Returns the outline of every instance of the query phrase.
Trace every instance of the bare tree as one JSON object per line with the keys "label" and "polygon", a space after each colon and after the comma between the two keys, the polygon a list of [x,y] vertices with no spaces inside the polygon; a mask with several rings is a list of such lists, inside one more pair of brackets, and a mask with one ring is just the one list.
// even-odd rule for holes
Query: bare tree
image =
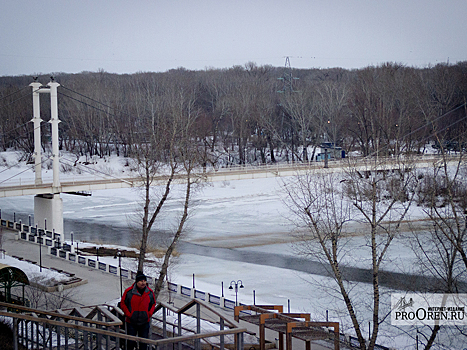
{"label": "bare tree", "polygon": [[282,105],[286,114],[291,117],[291,123],[296,126],[292,128],[298,133],[299,143],[302,148],[301,156],[298,157],[304,162],[308,161],[308,157],[307,148],[311,140],[313,133],[312,127],[316,125],[318,108],[317,107],[317,100],[316,95],[309,86],[301,86],[301,90],[283,95]]}
{"label": "bare tree", "polygon": [[[48,292],[36,284],[25,287],[25,297],[29,300],[31,308],[49,310],[54,310],[62,308],[66,308],[75,305],[73,298],[75,294],[75,290],[72,288],[66,289],[62,289],[58,291],[54,292]],[[31,279],[32,284],[37,283],[39,278]]]}
{"label": "bare tree", "polygon": [[288,196],[289,206],[306,228],[303,238],[305,242],[318,242],[317,246],[306,244],[306,248],[319,246],[319,249],[309,249],[307,253],[325,260],[331,271],[347,310],[362,350],[367,348],[365,339],[362,333],[361,320],[358,315],[361,311],[357,296],[351,296],[351,288],[348,284],[344,266],[339,263],[344,256],[342,248],[347,233],[351,231],[351,226],[361,227],[360,235],[366,236],[368,251],[363,253],[371,256],[372,290],[370,294],[372,318],[372,327],[368,349],[374,349],[380,325],[387,316],[380,313],[380,290],[379,271],[391,243],[398,232],[400,224],[405,217],[413,199],[415,174],[407,164],[400,163],[371,165],[367,168],[349,164],[349,168],[340,175],[330,174],[309,174],[297,177],[295,182],[286,186]]}
{"label": "bare tree", "polygon": [[[419,177],[420,184],[417,191],[417,203],[422,207],[430,225],[426,231],[422,233],[415,232],[410,238],[414,253],[419,263],[420,272],[435,277],[439,282],[432,286],[428,291],[436,293],[466,293],[465,281],[467,268],[466,250],[467,246],[467,169],[465,165],[465,152],[461,151],[454,157],[448,156],[445,149],[441,147],[441,157]],[[462,329],[456,329],[459,333],[455,334],[455,328],[436,325],[417,331],[421,333],[427,333],[425,345],[425,350],[431,349],[438,337],[444,338],[440,341],[445,345],[447,341],[454,342],[459,341],[459,336],[465,339],[467,335]]]}
{"label": "bare tree", "polygon": [[[198,110],[195,105],[196,97],[196,90],[190,82],[182,81],[177,81],[167,90],[152,97],[161,99],[157,112],[146,114],[149,118],[140,118],[141,122],[140,132],[134,136],[134,147],[136,167],[140,174],[143,205],[140,219],[141,231],[141,242],[138,261],[138,270],[143,271],[148,244],[148,240],[155,222],[159,219],[163,209],[175,184],[175,179],[179,182],[186,183],[185,196],[182,206],[182,215],[178,220],[178,224],[167,247],[156,283],[155,292],[157,297],[166,276],[170,258],[181,236],[188,216],[193,184],[198,180],[192,173],[199,164],[198,146],[193,135],[193,127],[198,115]],[[163,188],[162,192],[157,192],[157,188]],[[144,108],[144,103],[137,107]]]}

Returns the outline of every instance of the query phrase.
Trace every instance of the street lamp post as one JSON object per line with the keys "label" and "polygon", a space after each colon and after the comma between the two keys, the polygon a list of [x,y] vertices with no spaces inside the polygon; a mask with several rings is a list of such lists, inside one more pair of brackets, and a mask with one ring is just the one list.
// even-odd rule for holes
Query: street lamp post
{"label": "street lamp post", "polygon": [[37,224],[36,226],[36,234],[38,234],[38,238],[37,240],[39,244],[39,258],[40,272],[42,272],[42,237],[38,229]]}
{"label": "street lamp post", "polygon": [[119,270],[120,284],[121,298],[123,294],[122,282],[121,267],[121,260],[122,256],[125,257],[125,253],[118,250],[114,256],[114,259],[118,258],[119,262]]}
{"label": "street lamp post", "polygon": [[231,290],[235,288],[235,292],[236,298],[235,305],[238,306],[238,288],[244,288],[243,284],[241,280],[237,280],[239,281],[231,281],[230,284],[229,289]]}

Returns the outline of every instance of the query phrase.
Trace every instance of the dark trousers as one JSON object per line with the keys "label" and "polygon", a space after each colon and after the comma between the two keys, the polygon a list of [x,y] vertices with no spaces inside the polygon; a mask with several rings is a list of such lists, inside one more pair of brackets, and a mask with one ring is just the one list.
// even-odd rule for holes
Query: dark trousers
{"label": "dark trousers", "polygon": [[[143,338],[148,338],[149,335],[150,323],[146,323],[146,324],[138,327],[131,324],[130,323],[126,323],[127,329],[127,334],[133,336],[137,336]],[[128,340],[127,345],[127,350],[131,350],[135,349],[136,345],[136,342]],[[147,348],[147,344],[141,342],[140,344],[139,342],[139,350],[146,350]]]}

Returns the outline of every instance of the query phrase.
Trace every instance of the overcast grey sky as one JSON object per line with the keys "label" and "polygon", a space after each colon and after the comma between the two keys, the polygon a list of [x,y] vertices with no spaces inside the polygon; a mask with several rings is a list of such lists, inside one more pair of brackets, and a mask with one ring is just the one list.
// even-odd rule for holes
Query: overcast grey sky
{"label": "overcast grey sky", "polygon": [[219,68],[245,64],[249,61],[283,67],[286,56],[290,57],[291,66],[297,68],[326,67],[359,68],[391,61],[413,66],[424,66],[448,61],[452,63],[467,60],[467,0],[287,0],[155,0],[151,1],[95,0],[0,0],[0,75],[16,75],[58,72],[105,71],[119,73],[133,73],[139,71],[163,71],[179,67],[198,70],[210,67]]}

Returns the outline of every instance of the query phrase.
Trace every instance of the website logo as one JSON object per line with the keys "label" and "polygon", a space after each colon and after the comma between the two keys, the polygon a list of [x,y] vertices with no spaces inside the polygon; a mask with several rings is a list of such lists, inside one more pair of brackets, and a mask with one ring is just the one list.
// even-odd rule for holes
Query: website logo
{"label": "website logo", "polygon": [[446,326],[467,325],[467,294],[439,294],[393,293],[391,296],[391,324],[400,326],[409,325],[441,325]]}

